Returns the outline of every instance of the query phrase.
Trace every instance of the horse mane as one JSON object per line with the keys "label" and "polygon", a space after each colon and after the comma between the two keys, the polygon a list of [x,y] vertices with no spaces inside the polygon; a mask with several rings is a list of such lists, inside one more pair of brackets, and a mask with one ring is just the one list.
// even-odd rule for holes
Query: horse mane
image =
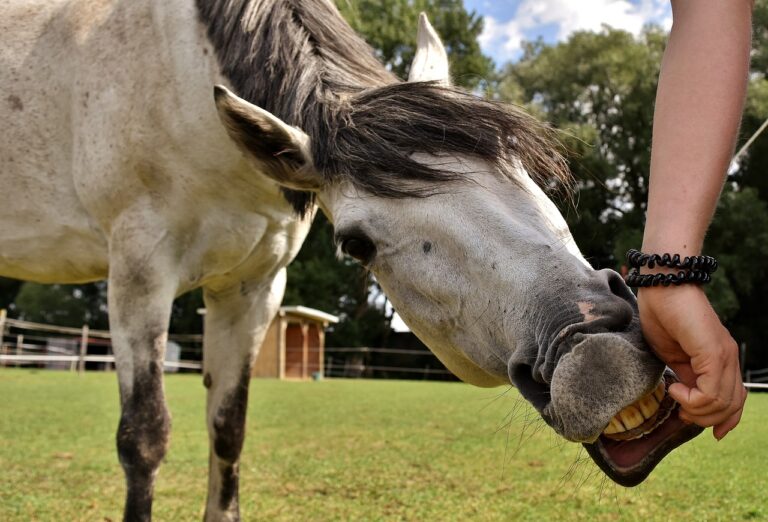
{"label": "horse mane", "polygon": [[[196,0],[198,10],[217,55],[223,73],[238,95],[304,131],[311,139],[315,166],[328,182],[345,179],[373,194],[384,197],[424,197],[438,192],[436,184],[468,177],[434,166],[428,167],[412,159],[414,151],[440,155],[465,154],[484,159],[504,173],[518,160],[538,185],[567,184],[570,177],[551,130],[518,108],[480,98],[455,87],[441,86],[433,82],[402,83],[375,58],[373,51],[346,23],[330,0]],[[313,194],[285,189],[284,194],[297,213],[304,215],[314,204]]]}
{"label": "horse mane", "polygon": [[[334,178],[343,178],[377,196],[396,198],[409,197],[427,197],[441,191],[441,182],[463,180],[471,177],[471,172],[459,173],[449,168],[456,156],[471,156],[485,161],[502,175],[508,175],[522,165],[536,184],[545,189],[569,187],[571,177],[553,130],[515,106],[482,98],[460,88],[444,86],[435,82],[408,82],[367,89],[353,96],[337,111],[330,142],[313,153],[316,167]],[[445,162],[428,166],[412,158],[417,151],[445,158]]]}

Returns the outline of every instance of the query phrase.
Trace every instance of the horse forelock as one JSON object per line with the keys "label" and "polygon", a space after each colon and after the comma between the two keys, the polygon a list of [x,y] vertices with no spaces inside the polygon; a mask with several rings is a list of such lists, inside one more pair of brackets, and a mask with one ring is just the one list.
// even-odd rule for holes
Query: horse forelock
{"label": "horse forelock", "polygon": [[[328,182],[347,180],[372,194],[383,197],[423,197],[445,190],[446,183],[468,177],[437,165],[428,166],[413,159],[414,152],[436,155],[466,155],[482,159],[502,173],[509,173],[518,160],[537,184],[545,188],[568,186],[570,174],[551,130],[517,108],[477,97],[458,88],[446,87],[430,82],[401,83],[375,59],[372,49],[352,30],[329,0],[197,0],[198,11],[218,58],[222,73],[241,97],[271,112],[287,123],[302,129],[311,139],[315,166]],[[301,216],[315,204],[312,193],[283,189],[285,198]]]}
{"label": "horse forelock", "polygon": [[[394,84],[366,90],[354,95],[336,111],[328,133],[329,139],[314,148],[315,165],[331,182],[336,178],[346,179],[374,195],[395,198],[428,196],[446,189],[445,182],[467,179],[472,173],[458,173],[451,165],[455,156],[466,156],[483,160],[503,176],[515,179],[512,173],[521,165],[536,183],[544,189],[560,188],[568,191],[572,179],[553,130],[515,106],[484,99],[459,88],[443,86],[434,82],[411,82]],[[445,163],[427,165],[415,159],[413,153],[423,153],[446,158]]]}

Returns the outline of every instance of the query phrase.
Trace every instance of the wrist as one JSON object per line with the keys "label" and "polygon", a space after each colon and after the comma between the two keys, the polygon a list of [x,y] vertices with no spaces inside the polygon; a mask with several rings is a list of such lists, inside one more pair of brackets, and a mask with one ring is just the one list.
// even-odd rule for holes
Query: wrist
{"label": "wrist", "polygon": [[696,256],[701,255],[703,244],[703,235],[693,234],[686,235],[681,233],[676,234],[672,231],[662,231],[658,235],[650,231],[644,235],[641,252],[664,254],[662,253],[678,254],[682,257],[689,256]]}
{"label": "wrist", "polygon": [[700,255],[702,250],[706,227],[709,220],[703,218],[696,213],[686,212],[684,208],[673,213],[654,213],[649,209],[641,248],[643,252],[664,254],[662,253],[678,254],[682,257]]}

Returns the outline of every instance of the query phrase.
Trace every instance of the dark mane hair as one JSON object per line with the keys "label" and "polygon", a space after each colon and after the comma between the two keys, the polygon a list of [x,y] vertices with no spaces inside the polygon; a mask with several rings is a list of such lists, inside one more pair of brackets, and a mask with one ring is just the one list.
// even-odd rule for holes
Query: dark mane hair
{"label": "dark mane hair", "polygon": [[[461,180],[469,176],[435,166],[427,166],[411,158],[415,151],[446,157],[448,165],[452,155],[469,155],[485,161],[502,175],[521,165],[538,185],[548,189],[569,184],[570,175],[552,130],[515,106],[481,98],[458,88],[444,86],[434,82],[412,82],[395,84],[363,91],[352,97],[336,112],[328,142],[319,145],[314,152],[315,165],[332,181],[341,177],[378,196],[398,198],[428,196],[440,191],[440,182]],[[404,184],[403,180],[421,182]]]}
{"label": "dark mane hair", "polygon": [[[329,183],[343,178],[374,194],[385,197],[422,197],[439,191],[421,188],[402,180],[441,183],[461,177],[455,173],[419,163],[410,158],[413,152],[472,155],[484,160],[506,173],[516,158],[540,186],[569,180],[568,170],[549,129],[517,108],[476,97],[462,90],[433,83],[401,83],[377,61],[371,48],[349,27],[330,0],[197,0],[198,9],[224,74],[238,95],[274,114],[287,123],[302,129],[311,138],[315,165]],[[311,193],[284,190],[286,198],[301,215],[315,203]]]}

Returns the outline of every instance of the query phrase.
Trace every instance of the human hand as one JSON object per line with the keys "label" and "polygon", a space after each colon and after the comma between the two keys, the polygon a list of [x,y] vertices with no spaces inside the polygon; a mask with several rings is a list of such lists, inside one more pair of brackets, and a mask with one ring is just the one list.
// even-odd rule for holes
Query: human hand
{"label": "human hand", "polygon": [[704,427],[714,426],[713,435],[719,440],[737,425],[741,417],[746,396],[740,373],[737,344],[728,331],[721,323],[702,289],[694,285],[683,285],[674,288],[652,287],[640,289],[638,297],[639,314],[643,334],[655,352],[677,375],[681,382],[669,386],[669,394],[681,405],[680,419]]}

